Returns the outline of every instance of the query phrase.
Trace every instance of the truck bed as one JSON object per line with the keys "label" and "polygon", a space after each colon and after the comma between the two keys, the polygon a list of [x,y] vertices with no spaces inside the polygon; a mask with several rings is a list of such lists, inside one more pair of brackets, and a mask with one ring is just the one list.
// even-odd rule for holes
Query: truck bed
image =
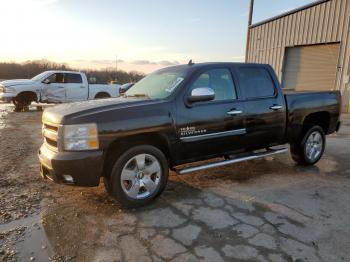
{"label": "truck bed", "polygon": [[319,118],[322,118],[327,115],[330,119],[329,128],[327,134],[333,133],[337,128],[339,114],[341,113],[341,95],[339,91],[283,91],[286,103],[287,109],[287,137],[289,141],[296,139],[301,132],[302,125],[305,119],[305,116],[312,114],[318,114]]}

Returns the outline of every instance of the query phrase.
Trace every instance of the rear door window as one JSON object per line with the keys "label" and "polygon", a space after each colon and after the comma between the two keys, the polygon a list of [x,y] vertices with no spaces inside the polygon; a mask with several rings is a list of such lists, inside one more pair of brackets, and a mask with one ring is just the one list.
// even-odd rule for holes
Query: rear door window
{"label": "rear door window", "polygon": [[78,74],[66,73],[65,76],[65,83],[82,83],[82,78],[80,74]]}
{"label": "rear door window", "polygon": [[241,67],[238,71],[239,79],[241,88],[244,94],[246,99],[250,99],[267,97],[271,97],[275,95],[275,87],[272,79],[269,72],[265,68],[253,67]]}

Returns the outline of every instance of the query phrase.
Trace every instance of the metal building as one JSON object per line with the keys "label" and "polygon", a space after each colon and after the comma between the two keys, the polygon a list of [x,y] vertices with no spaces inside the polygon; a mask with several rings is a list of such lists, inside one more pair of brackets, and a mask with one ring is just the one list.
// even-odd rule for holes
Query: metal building
{"label": "metal building", "polygon": [[246,62],[266,63],[273,66],[284,88],[298,90],[341,90],[343,97],[343,102],[344,110],[350,109],[349,101],[350,87],[350,0],[322,0],[255,24],[249,26],[248,39]]}

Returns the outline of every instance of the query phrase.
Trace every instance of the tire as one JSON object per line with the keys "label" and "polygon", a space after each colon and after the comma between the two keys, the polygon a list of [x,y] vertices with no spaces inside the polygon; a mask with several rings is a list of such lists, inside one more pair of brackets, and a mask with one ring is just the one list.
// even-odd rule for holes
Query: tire
{"label": "tire", "polygon": [[110,98],[110,95],[106,93],[98,93],[95,97],[95,99],[101,99]]}
{"label": "tire", "polygon": [[121,155],[116,161],[113,166],[110,177],[105,179],[106,187],[107,192],[125,208],[133,208],[142,206],[149,203],[162,193],[165,188],[167,181],[169,172],[168,161],[162,152],[155,147],[148,145],[139,145],[131,148]]}
{"label": "tire", "polygon": [[21,112],[28,111],[29,109],[29,107],[32,101],[30,98],[24,95],[19,95],[13,99],[13,103],[15,106],[15,112]]}
{"label": "tire", "polygon": [[320,126],[313,126],[306,132],[300,141],[294,144],[291,144],[290,149],[293,160],[297,163],[301,165],[313,165],[317,163],[321,158],[324,152],[325,147],[326,143],[326,139],[325,134],[323,130]]}

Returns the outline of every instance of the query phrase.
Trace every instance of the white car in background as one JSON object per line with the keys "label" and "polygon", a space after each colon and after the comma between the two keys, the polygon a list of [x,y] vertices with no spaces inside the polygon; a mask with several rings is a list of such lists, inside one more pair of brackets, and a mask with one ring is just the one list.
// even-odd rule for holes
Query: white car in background
{"label": "white car in background", "polygon": [[85,73],[70,71],[46,71],[30,79],[9,80],[0,82],[0,101],[13,102],[16,106],[15,111],[24,111],[32,102],[53,103],[61,103],[113,97],[119,96],[119,91],[120,85],[115,84],[113,85],[89,84]]}

